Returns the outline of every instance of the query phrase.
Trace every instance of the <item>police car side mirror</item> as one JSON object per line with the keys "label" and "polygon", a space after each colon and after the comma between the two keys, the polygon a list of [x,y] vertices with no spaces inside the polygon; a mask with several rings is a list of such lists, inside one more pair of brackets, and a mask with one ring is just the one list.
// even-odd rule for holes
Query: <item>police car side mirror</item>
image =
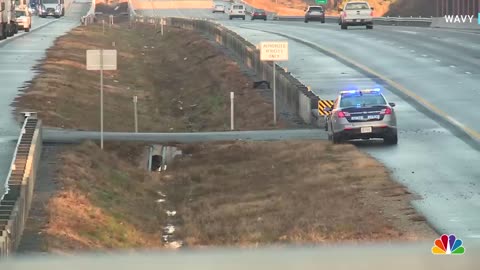
{"label": "police car side mirror", "polygon": [[332,110],[330,107],[325,107],[324,110],[326,112],[328,112]]}
{"label": "police car side mirror", "polygon": [[395,107],[397,105],[394,103],[389,103],[389,104],[391,107]]}

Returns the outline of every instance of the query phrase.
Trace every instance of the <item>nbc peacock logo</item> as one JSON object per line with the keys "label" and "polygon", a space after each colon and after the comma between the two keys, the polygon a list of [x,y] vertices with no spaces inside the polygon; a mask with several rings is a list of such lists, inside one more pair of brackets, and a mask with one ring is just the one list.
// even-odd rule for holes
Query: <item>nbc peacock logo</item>
{"label": "nbc peacock logo", "polygon": [[462,244],[463,244],[462,240],[456,238],[455,234],[451,234],[449,235],[443,234],[442,236],[434,241],[434,245],[432,248],[432,253],[435,255],[462,255],[465,253],[465,249]]}

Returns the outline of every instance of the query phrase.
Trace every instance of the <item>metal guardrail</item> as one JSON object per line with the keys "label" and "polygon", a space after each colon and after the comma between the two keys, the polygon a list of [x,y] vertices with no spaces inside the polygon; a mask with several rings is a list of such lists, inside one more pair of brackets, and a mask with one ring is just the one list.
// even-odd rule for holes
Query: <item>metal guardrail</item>
{"label": "metal guardrail", "polygon": [[[393,25],[414,26],[418,26],[429,27],[432,23],[433,19],[432,17],[428,18],[422,17],[374,17],[373,20],[374,24],[383,25]],[[272,18],[273,20],[282,21],[303,21],[305,16],[278,16],[274,15]],[[326,22],[331,23],[337,23],[339,19],[339,16],[325,16]]]}
{"label": "metal guardrail", "polygon": [[36,171],[40,157],[41,149],[41,121],[37,119],[35,114],[27,114],[22,125],[22,130],[18,140],[7,181],[7,192],[3,194],[0,203],[0,258],[8,256],[16,250],[20,242],[31,205],[36,177]]}
{"label": "metal guardrail", "polygon": [[13,157],[7,177],[5,183],[5,188],[4,186],[5,193],[1,195],[0,200],[1,201],[3,200],[5,196],[9,191],[9,184],[10,178],[12,174],[13,168],[14,168],[17,155],[20,143],[21,143],[22,138],[22,134],[25,132],[26,128],[27,121],[24,121],[24,122],[21,129],[21,134],[18,139],[15,147]]}
{"label": "metal guardrail", "polygon": [[91,6],[89,10],[86,15],[81,17],[80,22],[81,20],[82,25],[86,25],[91,24],[95,22],[95,15],[96,1],[94,0],[92,0]]}

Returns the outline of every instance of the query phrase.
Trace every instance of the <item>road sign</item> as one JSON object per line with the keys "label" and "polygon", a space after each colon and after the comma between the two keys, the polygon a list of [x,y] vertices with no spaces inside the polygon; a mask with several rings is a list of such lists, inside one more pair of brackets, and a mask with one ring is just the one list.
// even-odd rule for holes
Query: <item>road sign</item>
{"label": "road sign", "polygon": [[[87,50],[86,56],[86,60],[87,70],[116,70],[117,68],[117,50]],[[103,54],[103,56],[101,60],[100,55]],[[101,66],[102,61],[103,63],[103,69]]]}
{"label": "road sign", "polygon": [[315,0],[315,3],[318,4],[323,5],[327,5],[328,0]]}
{"label": "road sign", "polygon": [[103,70],[117,70],[117,50],[105,50],[101,49],[99,50],[87,50],[86,55],[86,66],[87,70],[100,70],[100,119],[101,125],[100,129],[101,145],[101,149],[103,149],[103,129],[104,125],[103,106]]}
{"label": "road sign", "polygon": [[276,64],[275,62],[280,61],[288,61],[288,41],[271,41],[267,42],[261,42],[259,46],[260,52],[260,61],[273,61],[272,69],[273,77],[273,103],[274,125],[278,124],[277,123],[276,106]]}
{"label": "road sign", "polygon": [[288,42],[286,41],[275,41],[271,42],[261,42],[260,45],[260,60],[263,61],[288,61]]}

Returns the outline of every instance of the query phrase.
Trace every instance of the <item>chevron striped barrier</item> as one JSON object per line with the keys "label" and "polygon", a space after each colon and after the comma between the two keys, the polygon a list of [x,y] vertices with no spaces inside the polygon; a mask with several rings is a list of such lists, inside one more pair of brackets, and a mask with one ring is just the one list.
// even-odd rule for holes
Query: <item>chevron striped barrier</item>
{"label": "chevron striped barrier", "polygon": [[331,113],[324,111],[325,106],[326,107],[333,107],[334,101],[335,100],[319,100],[318,103],[318,110],[320,115],[328,115]]}

